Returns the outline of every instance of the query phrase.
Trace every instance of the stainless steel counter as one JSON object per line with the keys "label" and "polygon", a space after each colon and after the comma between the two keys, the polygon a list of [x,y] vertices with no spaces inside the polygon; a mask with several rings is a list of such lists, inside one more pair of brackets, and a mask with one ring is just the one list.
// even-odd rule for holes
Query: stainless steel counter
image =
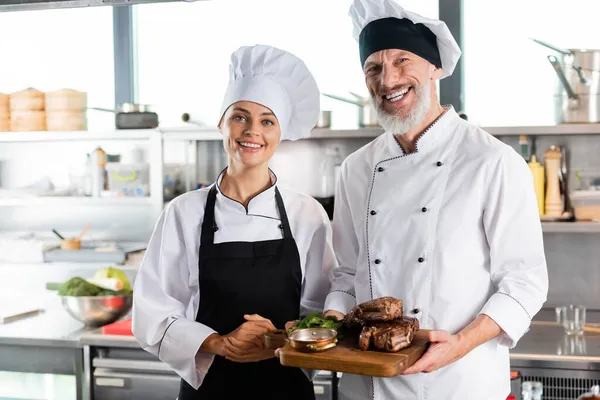
{"label": "stainless steel counter", "polygon": [[543,322],[534,322],[529,331],[510,352],[511,363],[531,367],[536,367],[600,371],[600,333],[586,333],[581,336],[568,336],[562,327],[555,323]]}
{"label": "stainless steel counter", "polygon": [[87,331],[83,324],[75,320],[71,317],[60,307],[48,309],[38,315],[29,317],[6,324],[0,325],[0,344],[7,345],[11,344],[20,345],[45,346],[75,347],[80,347],[79,340],[81,335]]}

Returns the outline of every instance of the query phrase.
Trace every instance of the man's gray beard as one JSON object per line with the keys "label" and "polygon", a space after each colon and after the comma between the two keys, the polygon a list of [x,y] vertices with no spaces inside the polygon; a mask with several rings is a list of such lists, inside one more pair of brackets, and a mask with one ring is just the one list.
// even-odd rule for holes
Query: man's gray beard
{"label": "man's gray beard", "polygon": [[430,92],[430,84],[429,82],[416,87],[412,86],[416,96],[414,105],[412,110],[404,117],[397,114],[391,114],[384,110],[382,105],[378,103],[375,99],[372,99],[373,103],[375,106],[378,122],[385,131],[394,134],[403,134],[418,126],[424,119],[430,108],[431,95]]}

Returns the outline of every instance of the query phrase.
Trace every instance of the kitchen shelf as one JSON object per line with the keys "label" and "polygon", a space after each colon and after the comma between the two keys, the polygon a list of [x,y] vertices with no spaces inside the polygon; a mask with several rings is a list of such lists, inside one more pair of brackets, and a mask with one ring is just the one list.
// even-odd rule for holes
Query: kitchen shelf
{"label": "kitchen shelf", "polygon": [[321,128],[317,128],[311,131],[311,135],[306,139],[325,139],[348,138],[374,138],[380,135],[384,132],[381,128],[371,128],[349,129],[340,130],[332,129]]}
{"label": "kitchen shelf", "polygon": [[542,228],[544,233],[600,233],[600,223],[596,222],[588,222],[581,221],[577,222],[542,222]]}
{"label": "kitchen shelf", "polygon": [[482,129],[495,136],[509,136],[532,135],[600,135],[600,124],[585,124],[563,124],[547,126],[517,126],[495,127],[482,127]]}
{"label": "kitchen shelf", "polygon": [[144,206],[152,204],[150,197],[87,197],[65,196],[46,196],[44,197],[0,198],[0,206],[59,206],[63,207],[82,206]]}
{"label": "kitchen shelf", "polygon": [[191,127],[178,127],[174,128],[164,128],[160,129],[164,141],[175,141],[179,140],[184,141],[211,141],[222,140],[223,136],[216,127],[211,128]]}
{"label": "kitchen shelf", "polygon": [[105,140],[146,140],[156,135],[160,135],[160,131],[155,129],[133,129],[129,130],[117,130],[95,131],[48,131],[26,132],[0,132],[0,142],[42,142],[65,141],[88,141],[92,140],[96,141]]}

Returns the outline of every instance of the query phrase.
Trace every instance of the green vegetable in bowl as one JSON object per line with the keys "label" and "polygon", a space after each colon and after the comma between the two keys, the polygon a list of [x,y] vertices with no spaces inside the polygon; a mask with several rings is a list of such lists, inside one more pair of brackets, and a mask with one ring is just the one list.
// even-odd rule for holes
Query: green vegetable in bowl
{"label": "green vegetable in bowl", "polygon": [[335,316],[330,316],[324,317],[318,313],[313,313],[308,315],[298,322],[297,321],[296,325],[288,330],[288,334],[294,331],[299,329],[312,328],[324,328],[333,329],[337,331],[342,325],[342,321],[337,319]]}
{"label": "green vegetable in bowl", "polygon": [[132,291],[129,289],[124,289],[117,291],[106,289],[91,283],[84,279],[79,277],[74,277],[65,282],[59,287],[58,294],[61,296],[112,296],[129,295]]}

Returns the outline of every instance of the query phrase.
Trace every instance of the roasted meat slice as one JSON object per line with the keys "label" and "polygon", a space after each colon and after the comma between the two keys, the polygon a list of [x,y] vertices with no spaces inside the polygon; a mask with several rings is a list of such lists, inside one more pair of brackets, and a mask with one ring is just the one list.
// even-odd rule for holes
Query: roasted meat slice
{"label": "roasted meat slice", "polygon": [[[411,317],[403,316],[403,317],[399,319],[399,320],[408,322],[410,325],[413,331],[413,332],[417,332],[420,328],[418,319]],[[391,321],[394,322],[396,321]]]}
{"label": "roasted meat slice", "polygon": [[391,321],[392,320],[397,319],[403,316],[403,304],[401,300],[391,297],[383,297],[359,304],[350,311],[345,318],[345,323],[350,326],[359,324],[362,325],[371,323]]}
{"label": "roasted meat slice", "polygon": [[374,347],[378,350],[389,352],[396,352],[410,345],[413,338],[413,331],[412,327],[408,321],[396,321],[388,323],[383,323],[370,327],[375,329],[372,334]]}
{"label": "roasted meat slice", "polygon": [[361,331],[359,337],[359,348],[362,350],[367,350],[371,347],[373,340],[373,332],[374,334],[376,328],[373,326],[365,326]]}

